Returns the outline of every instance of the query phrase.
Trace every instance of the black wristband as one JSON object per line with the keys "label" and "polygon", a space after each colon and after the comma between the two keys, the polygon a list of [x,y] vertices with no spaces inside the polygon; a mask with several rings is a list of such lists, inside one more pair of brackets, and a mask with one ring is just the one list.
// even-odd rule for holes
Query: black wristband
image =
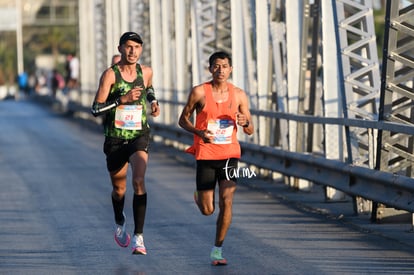
{"label": "black wristband", "polygon": [[152,103],[155,99],[156,101],[155,92],[152,86],[148,87],[146,90],[147,94],[146,99],[147,97],[148,102]]}
{"label": "black wristband", "polygon": [[247,120],[245,125],[241,126],[244,128],[246,128],[250,125],[249,120]]}

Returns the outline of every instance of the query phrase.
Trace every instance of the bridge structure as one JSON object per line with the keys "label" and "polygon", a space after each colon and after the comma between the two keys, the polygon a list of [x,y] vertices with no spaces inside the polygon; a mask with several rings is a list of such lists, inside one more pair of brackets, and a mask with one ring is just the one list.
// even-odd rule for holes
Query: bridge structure
{"label": "bridge structure", "polygon": [[314,183],[326,185],[326,201],[342,201],[348,194],[353,198],[355,213],[370,212],[373,220],[379,219],[379,209],[395,208],[414,213],[413,125],[414,21],[414,4],[410,1],[386,1],[386,8],[383,50],[378,52],[372,0],[367,0],[158,0],[78,1],[79,17],[81,76],[81,90],[69,93],[69,109],[86,112],[91,105],[102,71],[108,67],[112,55],[117,53],[118,40],[123,31],[136,31],[143,37],[144,49],[140,62],[151,66],[154,71],[153,83],[162,107],[162,115],[153,122],[155,138],[176,148],[185,148],[192,141],[191,136],[179,129],[177,122],[182,107],[192,86],[210,79],[207,67],[209,55],[218,50],[228,51],[233,57],[232,83],[246,91],[249,97],[256,133],[251,137],[240,136],[244,153],[242,160],[246,165],[257,167],[261,176],[273,179],[282,177],[285,183],[301,190],[311,189]]}

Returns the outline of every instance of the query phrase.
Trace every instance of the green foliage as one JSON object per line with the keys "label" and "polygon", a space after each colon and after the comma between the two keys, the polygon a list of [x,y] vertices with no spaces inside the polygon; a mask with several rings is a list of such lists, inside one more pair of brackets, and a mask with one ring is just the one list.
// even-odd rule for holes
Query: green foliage
{"label": "green foliage", "polygon": [[7,83],[13,83],[17,74],[16,57],[17,59],[16,36],[14,32],[0,32],[0,65],[1,63],[0,70],[0,85],[3,85]]}
{"label": "green foliage", "polygon": [[[58,56],[76,52],[78,38],[77,26],[62,26],[40,27],[32,27],[28,26],[23,28],[23,49],[24,61],[23,61],[25,70],[31,73],[35,73],[35,60],[38,55],[49,54],[53,56],[55,62],[55,66],[59,68],[63,68],[63,64],[58,64]],[[17,74],[17,61],[16,32],[0,32],[0,65],[0,85],[8,84],[9,85],[15,83],[15,77]]]}

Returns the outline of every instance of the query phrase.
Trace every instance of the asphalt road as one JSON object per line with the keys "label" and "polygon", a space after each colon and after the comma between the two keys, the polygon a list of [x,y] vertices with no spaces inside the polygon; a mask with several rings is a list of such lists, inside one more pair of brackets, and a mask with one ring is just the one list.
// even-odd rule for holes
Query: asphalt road
{"label": "asphalt road", "polygon": [[[229,265],[215,267],[210,265],[209,254],[214,238],[216,215],[205,217],[200,214],[193,203],[194,169],[179,162],[161,146],[153,144],[147,173],[148,209],[144,234],[148,255],[144,256],[132,255],[130,248],[119,248],[113,240],[113,216],[110,195],[111,189],[102,150],[103,136],[98,128],[53,112],[41,105],[28,101],[0,101],[0,274],[250,274],[414,274],[414,256],[413,247],[386,237],[361,230],[351,225],[310,211],[306,211],[266,193],[240,185],[235,196],[233,222],[223,248]],[[132,231],[132,187],[128,185],[125,211],[129,222],[128,229]]]}

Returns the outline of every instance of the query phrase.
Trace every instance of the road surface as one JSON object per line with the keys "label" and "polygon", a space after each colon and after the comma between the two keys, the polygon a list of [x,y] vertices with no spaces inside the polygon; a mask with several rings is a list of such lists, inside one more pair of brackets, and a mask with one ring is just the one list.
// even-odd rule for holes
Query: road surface
{"label": "road surface", "polygon": [[[44,106],[28,100],[16,101],[6,100],[0,102],[0,274],[251,274],[414,274],[414,254],[412,246],[379,235],[363,231],[349,224],[301,209],[276,197],[241,184],[236,192],[233,222],[224,244],[224,254],[228,261],[228,266],[210,266],[209,254],[214,238],[216,215],[205,217],[200,214],[193,203],[194,179],[194,169],[179,162],[162,146],[152,145],[146,181],[148,196],[148,208],[144,234],[148,255],[144,256],[132,255],[130,248],[117,247],[113,239],[114,224],[110,196],[111,188],[105,165],[102,149],[103,136],[98,127],[51,111]],[[125,207],[129,231],[133,230],[132,217],[132,187],[128,185]]]}

